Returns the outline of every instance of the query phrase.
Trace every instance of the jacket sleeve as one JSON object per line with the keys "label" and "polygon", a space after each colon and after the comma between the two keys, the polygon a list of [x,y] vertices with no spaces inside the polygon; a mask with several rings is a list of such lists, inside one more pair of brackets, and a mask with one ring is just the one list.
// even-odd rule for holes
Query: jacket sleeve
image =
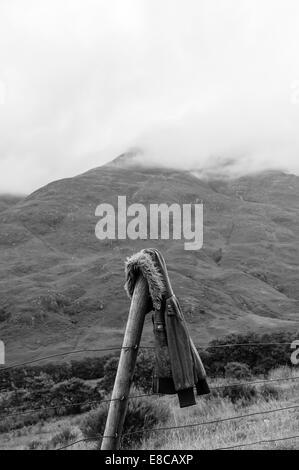
{"label": "jacket sleeve", "polygon": [[195,385],[194,369],[193,364],[193,359],[189,337],[178,302],[174,295],[166,300],[166,306],[165,319],[168,343],[168,346],[173,378],[176,391],[192,387]]}
{"label": "jacket sleeve", "polygon": [[161,308],[153,313],[153,318],[155,342],[155,358],[156,356],[153,379],[153,393],[169,394],[173,394],[177,393],[179,399],[180,407],[192,406],[196,404],[193,387],[184,388],[179,390],[175,388],[173,376],[173,362],[170,360],[168,342],[166,332],[165,316],[166,310],[166,303],[163,301]]}
{"label": "jacket sleeve", "polygon": [[194,368],[195,383],[198,396],[199,395],[208,394],[210,393],[210,389],[206,378],[206,372],[205,370],[199,354],[191,338],[190,337],[191,349],[193,358]]}
{"label": "jacket sleeve", "polygon": [[167,299],[167,307],[165,317],[169,353],[175,389],[180,390],[196,386],[198,395],[209,393],[209,388],[206,379],[206,373],[198,352],[195,347],[191,338],[188,332],[187,326],[178,301],[174,295]]}

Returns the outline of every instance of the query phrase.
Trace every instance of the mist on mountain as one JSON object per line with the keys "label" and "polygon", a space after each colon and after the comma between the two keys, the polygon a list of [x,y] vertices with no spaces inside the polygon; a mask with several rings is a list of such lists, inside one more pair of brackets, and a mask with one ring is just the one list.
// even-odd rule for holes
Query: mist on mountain
{"label": "mist on mountain", "polygon": [[[142,248],[154,246],[165,256],[174,289],[180,300],[194,339],[199,344],[206,344],[210,339],[224,336],[229,332],[291,330],[298,327],[298,295],[299,177],[279,171],[265,171],[236,178],[202,177],[194,171],[135,163],[144,156],[139,149],[132,149],[111,162],[76,176],[55,181],[6,207],[0,214],[0,336],[5,342],[11,360],[75,348],[117,346],[121,343],[129,306],[123,287],[125,259]],[[204,209],[204,232],[202,249],[195,251],[184,251],[184,240],[138,240],[97,240],[95,230],[98,219],[95,215],[97,204],[106,203],[116,207],[118,195],[126,195],[127,204],[139,203],[148,208],[150,203],[191,204],[202,201]],[[144,344],[150,344],[153,339],[149,317],[143,335]]]}

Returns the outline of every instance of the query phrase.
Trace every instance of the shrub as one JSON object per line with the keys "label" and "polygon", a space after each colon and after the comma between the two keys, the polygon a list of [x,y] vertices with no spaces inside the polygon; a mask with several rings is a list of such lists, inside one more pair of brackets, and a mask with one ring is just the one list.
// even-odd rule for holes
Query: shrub
{"label": "shrub", "polygon": [[[137,431],[149,430],[166,421],[169,415],[168,408],[163,407],[158,401],[146,397],[144,398],[138,398],[130,400],[128,404],[127,412],[123,430],[123,437],[121,445],[122,448],[132,448],[132,446],[139,446],[146,433]],[[93,438],[97,436],[102,436],[104,432],[106,420],[108,412],[108,404],[103,404],[95,411],[90,412],[84,419],[81,425],[81,430],[85,438]],[[135,433],[130,435],[125,435],[129,433]]]}
{"label": "shrub", "polygon": [[246,385],[236,385],[238,384],[230,386],[225,386],[216,390],[212,391],[210,399],[216,396],[229,399],[233,404],[238,403],[245,406],[253,402],[256,398],[258,394],[256,389],[254,386]]}
{"label": "shrub", "polygon": [[44,446],[44,443],[40,440],[33,440],[27,445],[27,449],[30,450],[42,450]]}
{"label": "shrub", "polygon": [[49,363],[41,365],[18,367],[8,370],[1,370],[0,379],[0,390],[13,390],[17,388],[26,388],[28,384],[28,380],[39,376],[42,374],[46,374],[52,379],[55,384],[75,377],[86,380],[90,380],[102,378],[104,374],[104,365],[107,360],[107,356],[102,357],[92,358],[85,358],[67,363]]}
{"label": "shrub", "polygon": [[[203,356],[203,362],[210,376],[215,376],[224,375],[226,364],[230,362],[240,362],[248,365],[253,374],[265,374],[270,370],[279,366],[290,365],[290,344],[294,339],[298,338],[299,332],[296,333],[292,332],[282,331],[269,334],[259,335],[255,333],[250,333],[245,335],[237,334],[233,334],[220,339],[211,341],[206,351],[199,351]],[[230,347],[220,347],[226,344],[230,344]],[[255,343],[272,343],[270,344],[257,344]]]}
{"label": "shrub", "polygon": [[76,439],[77,435],[77,433],[69,427],[66,427],[52,437],[50,441],[50,445],[54,447],[67,445],[67,444]]}
{"label": "shrub", "polygon": [[55,383],[57,383],[68,379],[72,377],[73,376],[71,368],[71,365],[68,363],[63,363],[57,364],[53,363],[49,363],[44,365],[39,366],[35,366],[28,369],[27,373],[32,376],[38,375],[41,372],[48,374],[52,379]]}
{"label": "shrub", "polygon": [[43,372],[41,372],[38,376],[30,377],[26,377],[25,380],[24,388],[28,391],[30,392],[32,400],[38,399],[40,395],[50,390],[54,384],[54,382],[51,377],[51,376]]}
{"label": "shrub", "polygon": [[111,392],[113,388],[114,383],[117,370],[118,362],[119,362],[119,358],[114,356],[107,360],[107,361],[104,367],[104,377],[101,382],[101,385],[103,389],[107,392]]}
{"label": "shrub", "polygon": [[233,385],[235,386],[228,387],[223,390],[223,396],[226,397],[226,396],[234,403],[238,402],[242,402],[242,404],[247,405],[251,403],[255,399],[257,395],[257,391],[255,387],[254,386],[244,385]]}
{"label": "shrub", "polygon": [[235,362],[229,362],[225,367],[225,377],[239,380],[243,380],[250,379],[252,375],[249,366],[243,363]]}
{"label": "shrub", "polygon": [[94,388],[77,378],[74,378],[53,386],[50,392],[50,396],[49,397],[52,405],[62,406],[57,409],[57,414],[76,414],[90,410],[95,404],[97,402],[101,401],[103,396],[98,388]]}
{"label": "shrub", "polygon": [[[152,351],[141,351],[137,358],[136,363],[133,380],[135,387],[147,392],[152,389],[152,376],[153,372],[154,356]],[[104,367],[104,377],[101,383],[102,388],[107,392],[110,393],[113,387],[118,365],[119,359],[118,357],[112,357],[108,359]]]}
{"label": "shrub", "polygon": [[74,377],[80,378],[84,380],[90,380],[102,378],[104,374],[104,365],[108,357],[95,357],[93,358],[86,358],[79,360],[81,361],[75,360],[77,361],[71,361],[71,376]]}
{"label": "shrub", "polygon": [[[0,432],[4,432],[38,422],[42,419],[57,416],[76,414],[88,411],[95,407],[97,403],[101,401],[103,396],[102,392],[96,387],[92,387],[80,379],[74,378],[58,384],[54,384],[45,373],[30,380],[28,390],[16,390],[7,397],[2,400],[0,404],[0,411],[7,414],[21,412],[26,410],[26,414],[12,417],[3,418],[0,424]],[[37,411],[27,412],[36,409]]]}
{"label": "shrub", "polygon": [[281,392],[277,389],[274,385],[265,383],[260,387],[258,391],[259,393],[265,400],[266,401],[274,400],[278,400],[280,397]]}
{"label": "shrub", "polygon": [[34,413],[30,414],[10,417],[5,417],[1,418],[0,425],[0,433],[3,433],[11,431],[13,429],[18,429],[38,423],[39,423],[42,418],[41,414],[39,413]]}

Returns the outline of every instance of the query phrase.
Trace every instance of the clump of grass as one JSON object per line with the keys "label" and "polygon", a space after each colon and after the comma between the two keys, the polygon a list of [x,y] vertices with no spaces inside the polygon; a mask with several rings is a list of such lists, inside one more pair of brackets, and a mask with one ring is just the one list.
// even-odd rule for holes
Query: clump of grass
{"label": "clump of grass", "polygon": [[[253,442],[266,439],[276,439],[298,434],[299,410],[286,410],[282,412],[263,414],[258,413],[287,406],[293,403],[298,393],[299,381],[294,381],[244,385],[244,381],[234,379],[233,384],[225,378],[208,379],[213,393],[197,399],[197,406],[179,410],[176,398],[166,397],[170,405],[170,417],[165,424],[166,427],[187,426],[182,428],[153,433],[146,437],[142,444],[142,449],[186,450],[191,449],[212,449]],[[267,443],[245,446],[244,449],[261,449],[298,448],[297,442],[287,441]],[[265,379],[272,378],[287,378],[299,375],[293,368],[283,367],[272,371]],[[238,416],[253,413],[253,416],[240,419]],[[251,381],[262,380],[262,377],[252,377]],[[207,422],[210,424],[197,426],[195,424]],[[234,416],[238,419],[226,420]]]}
{"label": "clump of grass", "polygon": [[248,405],[256,399],[257,395],[257,391],[255,387],[250,385],[243,385],[234,384],[236,385],[225,386],[216,392],[218,396],[229,399],[233,403],[239,403],[239,405],[244,406]]}
{"label": "clump of grass", "polygon": [[237,379],[238,380],[249,380],[252,376],[251,370],[250,369],[248,365],[243,363],[237,362],[229,362],[225,367],[225,378]]}
{"label": "clump of grass", "polygon": [[274,400],[278,400],[281,397],[282,393],[277,386],[268,383],[264,383],[266,384],[261,385],[258,391],[259,395],[266,401]]}
{"label": "clump of grass", "polygon": [[[260,412],[287,406],[293,403],[298,395],[299,381],[293,380],[253,384],[244,384],[247,380],[220,378],[208,380],[212,390],[210,395],[198,397],[196,406],[179,409],[177,396],[145,397],[129,401],[128,412],[123,433],[122,448],[165,449],[211,449],[252,442],[265,439],[273,439],[298,434],[299,411],[295,409],[261,415]],[[69,416],[62,421],[60,417],[45,421],[42,428],[37,424],[29,425],[32,417],[28,416],[27,428],[11,431],[3,437],[3,445],[8,447],[20,446],[36,450],[43,449],[56,449],[76,440],[80,437],[90,438],[104,433],[108,407],[103,405],[85,415]],[[299,375],[298,369],[289,367],[280,367],[269,372],[267,376],[252,377],[249,381],[268,379],[293,378]],[[250,449],[264,449],[298,448],[297,442],[290,441],[243,447]],[[80,448],[93,449],[95,444],[99,447],[101,442],[100,437],[97,442],[91,441],[76,445],[70,449]],[[163,431],[156,431],[156,428],[177,426],[186,425],[186,428]],[[241,419],[237,416],[254,412],[254,416]],[[210,421],[211,424],[191,427],[187,426]],[[33,416],[40,421],[42,417],[37,413]],[[221,421],[234,416],[233,420]],[[44,439],[47,432],[50,440]],[[129,432],[137,432],[129,437]],[[139,394],[137,389],[132,394]],[[33,439],[28,445],[28,438]]]}
{"label": "clump of grass", "polygon": [[68,427],[64,427],[63,429],[52,437],[50,443],[54,448],[58,446],[58,445],[61,446],[66,445],[73,441],[77,438],[77,434],[72,428]]}
{"label": "clump of grass", "polygon": [[[143,430],[149,430],[159,425],[167,420],[169,416],[168,408],[163,406],[155,399],[148,397],[138,398],[129,401],[126,417],[124,425],[122,442],[121,446],[124,448],[138,447],[142,441],[146,432]],[[93,438],[99,435],[99,443],[101,441],[100,436],[103,435],[108,412],[109,405],[103,403],[97,410],[89,412],[82,422],[80,428],[85,438]]]}
{"label": "clump of grass", "polygon": [[41,440],[35,439],[28,444],[27,449],[30,450],[42,450],[44,448],[44,444]]}
{"label": "clump of grass", "polygon": [[48,441],[44,441],[37,439],[32,440],[27,447],[28,450],[48,450],[52,449],[69,444],[77,438],[77,432],[69,426],[65,426],[58,432]]}

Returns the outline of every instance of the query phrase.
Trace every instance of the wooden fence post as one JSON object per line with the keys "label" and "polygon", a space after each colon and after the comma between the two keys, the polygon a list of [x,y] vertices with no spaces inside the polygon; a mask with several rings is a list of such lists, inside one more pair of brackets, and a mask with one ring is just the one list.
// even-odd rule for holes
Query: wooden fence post
{"label": "wooden fence post", "polygon": [[148,310],[149,296],[148,284],[145,278],[140,274],[136,282],[129,313],[121,352],[116,376],[107,418],[104,434],[102,441],[101,450],[115,450],[119,449],[124,421],[125,419],[129,394],[134,372],[137,355],[143,328],[145,316]]}

